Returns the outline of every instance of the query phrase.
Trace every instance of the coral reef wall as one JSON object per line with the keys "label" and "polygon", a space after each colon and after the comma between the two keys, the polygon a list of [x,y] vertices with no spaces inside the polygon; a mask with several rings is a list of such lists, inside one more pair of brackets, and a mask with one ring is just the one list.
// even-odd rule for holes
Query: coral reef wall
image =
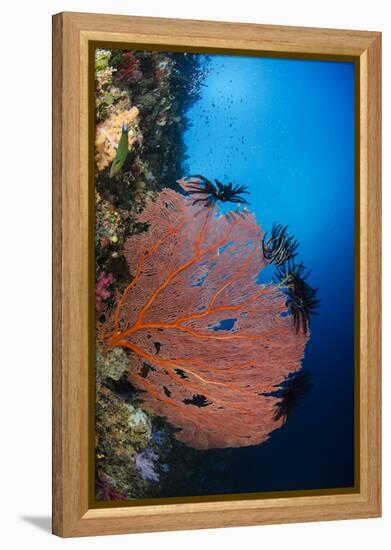
{"label": "coral reef wall", "polygon": [[[175,180],[184,170],[185,154],[182,135],[188,124],[186,111],[199,95],[206,59],[201,62],[199,56],[169,52],[138,51],[117,49],[97,49],[95,59],[95,115],[96,119],[95,160],[95,209],[96,317],[98,324],[105,316],[105,311],[113,305],[124,290],[129,279],[129,270],[123,253],[126,240],[146,228],[137,219],[147,200],[154,197],[164,185],[178,188]],[[118,500],[158,496],[169,469],[164,459],[170,451],[172,429],[140,408],[139,394],[124,375],[129,367],[128,353],[118,348],[104,354],[97,341],[96,365],[96,500]],[[115,159],[124,125],[127,129],[128,152],[119,171],[111,177],[110,169]]]}

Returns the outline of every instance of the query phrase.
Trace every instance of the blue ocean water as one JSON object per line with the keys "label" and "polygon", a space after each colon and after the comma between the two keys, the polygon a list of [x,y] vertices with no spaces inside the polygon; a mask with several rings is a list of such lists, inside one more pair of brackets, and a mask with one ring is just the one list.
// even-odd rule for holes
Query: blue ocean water
{"label": "blue ocean water", "polygon": [[[305,352],[304,366],[312,373],[313,387],[284,427],[273,432],[269,440],[262,445],[232,450],[224,472],[227,492],[238,492],[349,487],[354,485],[354,64],[342,62],[279,59],[215,55],[209,57],[206,76],[200,98],[187,113],[191,124],[184,137],[187,150],[187,174],[202,174],[209,178],[248,186],[250,207],[264,230],[270,232],[273,221],[289,226],[289,230],[300,242],[299,257],[312,272],[308,282],[317,288],[321,303],[318,316],[312,318],[311,337]],[[262,273],[262,280],[271,280],[274,271],[270,267]]]}

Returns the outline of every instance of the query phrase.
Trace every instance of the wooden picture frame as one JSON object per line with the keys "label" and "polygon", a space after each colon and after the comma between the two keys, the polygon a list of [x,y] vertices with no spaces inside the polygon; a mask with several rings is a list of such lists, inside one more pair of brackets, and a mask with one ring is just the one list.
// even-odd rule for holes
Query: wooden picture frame
{"label": "wooden picture frame", "polygon": [[[381,33],[375,32],[289,27],[75,13],[63,13],[53,16],[53,533],[64,537],[267,524],[277,523],[377,517],[381,514],[381,288]],[[254,54],[273,51],[277,57],[292,54],[299,56],[343,56],[354,58],[358,72],[358,115],[360,130],[357,149],[359,176],[359,287],[359,375],[357,412],[359,485],[353,493],[302,495],[200,502],[154,504],[134,507],[91,508],[89,496],[89,378],[88,371],[91,336],[89,329],[89,264],[91,260],[89,231],[91,214],[89,203],[89,182],[88,61],[89,43],[94,41],[174,48],[200,48],[212,52],[234,51]]]}

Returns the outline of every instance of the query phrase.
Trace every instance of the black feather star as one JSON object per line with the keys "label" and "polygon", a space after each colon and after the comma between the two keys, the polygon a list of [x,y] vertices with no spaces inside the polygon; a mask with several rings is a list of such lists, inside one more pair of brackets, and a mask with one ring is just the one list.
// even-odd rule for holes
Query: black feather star
{"label": "black feather star", "polygon": [[316,297],[317,293],[317,289],[310,286],[306,281],[311,272],[305,269],[304,263],[296,264],[290,259],[286,264],[279,266],[276,272],[276,276],[281,286],[285,289],[285,293],[287,297],[286,304],[293,317],[293,323],[297,334],[301,330],[306,334],[310,324],[310,315],[317,314],[317,310],[320,304],[320,300]]}
{"label": "black feather star", "polygon": [[245,204],[249,203],[240,195],[244,194],[248,194],[247,186],[235,186],[231,183],[227,184],[223,184],[219,180],[215,179],[215,184],[203,176],[201,175],[194,175],[186,178],[188,194],[196,197],[192,204],[204,203],[204,206],[210,208],[214,206],[218,201]]}
{"label": "black feather star", "polygon": [[292,413],[297,407],[300,401],[311,389],[313,385],[311,373],[308,370],[304,369],[290,376],[280,385],[280,389],[277,391],[270,394],[282,399],[276,403],[276,411],[274,417],[273,417],[275,421],[282,419],[284,425],[290,417]]}
{"label": "black feather star", "polygon": [[271,235],[269,238],[265,232],[262,241],[262,245],[263,255],[266,260],[271,263],[274,263],[277,267],[282,265],[286,262],[293,259],[297,255],[296,251],[299,245],[298,241],[293,236],[289,236],[287,233],[288,226],[283,227],[282,225],[273,223]]}

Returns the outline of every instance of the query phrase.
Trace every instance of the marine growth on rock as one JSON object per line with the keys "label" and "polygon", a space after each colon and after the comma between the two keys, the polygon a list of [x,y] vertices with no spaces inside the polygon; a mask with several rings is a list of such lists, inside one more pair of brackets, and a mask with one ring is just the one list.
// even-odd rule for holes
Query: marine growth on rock
{"label": "marine growth on rock", "polygon": [[129,150],[136,143],[139,138],[139,133],[137,124],[139,112],[138,108],[134,106],[130,110],[121,112],[117,114],[112,115],[104,121],[97,124],[95,145],[96,151],[95,157],[97,170],[102,171],[112,163],[116,156],[117,148],[122,132],[123,125],[127,125],[128,129],[128,140]]}

